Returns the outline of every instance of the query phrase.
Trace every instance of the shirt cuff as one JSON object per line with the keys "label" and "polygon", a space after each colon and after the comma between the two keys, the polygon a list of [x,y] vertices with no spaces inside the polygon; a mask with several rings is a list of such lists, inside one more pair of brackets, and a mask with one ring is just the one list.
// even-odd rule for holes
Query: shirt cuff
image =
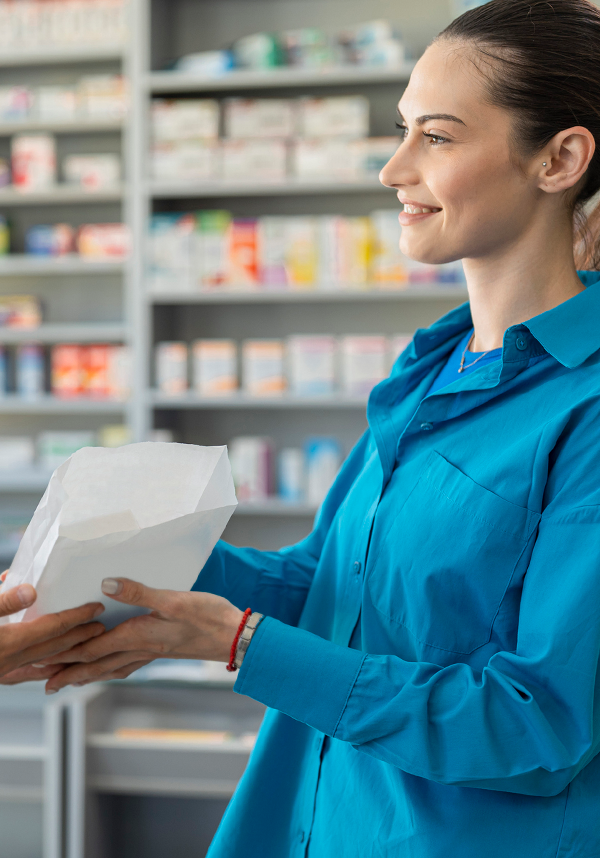
{"label": "shirt cuff", "polygon": [[366,655],[360,651],[340,646],[309,632],[285,624],[271,617],[265,617],[255,632],[239,672],[234,688],[236,692],[250,697],[328,735],[333,736]]}

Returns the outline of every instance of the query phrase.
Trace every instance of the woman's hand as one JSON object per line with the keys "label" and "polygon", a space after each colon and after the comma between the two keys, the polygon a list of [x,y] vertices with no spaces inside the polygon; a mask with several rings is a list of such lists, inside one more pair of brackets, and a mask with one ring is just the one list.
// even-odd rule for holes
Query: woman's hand
{"label": "woman's hand", "polygon": [[114,678],[124,678],[143,665],[159,657],[190,659],[203,659],[228,662],[232,643],[244,614],[225,599],[208,593],[174,591],[153,589],[127,579],[105,579],[102,586],[103,592],[119,602],[149,608],[152,613],[127,620],[95,640],[87,641],[55,657],[44,659],[44,664],[65,666],[47,682],[47,692],[52,693],[67,685],[81,685],[96,681]]}
{"label": "woman's hand", "polygon": [[[70,649],[103,633],[105,628],[100,624],[89,622],[104,611],[102,603],[92,603],[81,607],[40,617],[30,622],[13,623],[0,626],[0,684],[14,684],[26,681],[45,679],[55,675],[57,668],[52,666],[42,669],[33,666],[46,658]],[[24,584],[0,593],[0,618],[16,613],[32,605],[38,597],[35,590],[30,584]]]}

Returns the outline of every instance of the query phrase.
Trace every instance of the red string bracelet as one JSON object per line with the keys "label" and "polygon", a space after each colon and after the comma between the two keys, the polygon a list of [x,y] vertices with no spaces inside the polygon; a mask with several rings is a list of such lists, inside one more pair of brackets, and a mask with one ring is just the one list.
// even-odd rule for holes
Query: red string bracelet
{"label": "red string bracelet", "polygon": [[235,672],[237,669],[234,662],[235,662],[236,651],[240,636],[252,612],[249,607],[244,613],[243,617],[240,624],[232,644],[230,652],[230,660],[226,668],[229,672]]}

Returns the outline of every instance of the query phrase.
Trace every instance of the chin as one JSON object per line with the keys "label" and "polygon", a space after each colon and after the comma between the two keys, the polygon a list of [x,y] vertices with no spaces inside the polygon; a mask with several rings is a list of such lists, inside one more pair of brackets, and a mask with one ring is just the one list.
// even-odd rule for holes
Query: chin
{"label": "chin", "polygon": [[411,247],[409,243],[405,245],[401,241],[400,249],[403,254],[410,259],[416,262],[433,265],[437,265],[456,261],[462,259],[464,255],[459,251],[456,252],[446,251],[440,248]]}

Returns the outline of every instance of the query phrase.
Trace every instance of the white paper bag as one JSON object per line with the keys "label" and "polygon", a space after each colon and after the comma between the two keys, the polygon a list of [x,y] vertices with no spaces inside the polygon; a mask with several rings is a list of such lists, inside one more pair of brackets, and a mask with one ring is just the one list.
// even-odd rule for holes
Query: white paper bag
{"label": "white paper bag", "polygon": [[184,591],[190,589],[224,529],[237,504],[226,447],[204,447],[173,443],[145,442],[112,449],[87,447],[78,451],[55,471],[21,542],[4,585],[5,589],[27,582],[37,587],[38,597],[33,606],[7,619],[14,622],[100,600],[107,609],[100,619],[108,628],[147,610],[117,603],[101,593],[101,580],[106,577],[127,577],[152,587]]}

